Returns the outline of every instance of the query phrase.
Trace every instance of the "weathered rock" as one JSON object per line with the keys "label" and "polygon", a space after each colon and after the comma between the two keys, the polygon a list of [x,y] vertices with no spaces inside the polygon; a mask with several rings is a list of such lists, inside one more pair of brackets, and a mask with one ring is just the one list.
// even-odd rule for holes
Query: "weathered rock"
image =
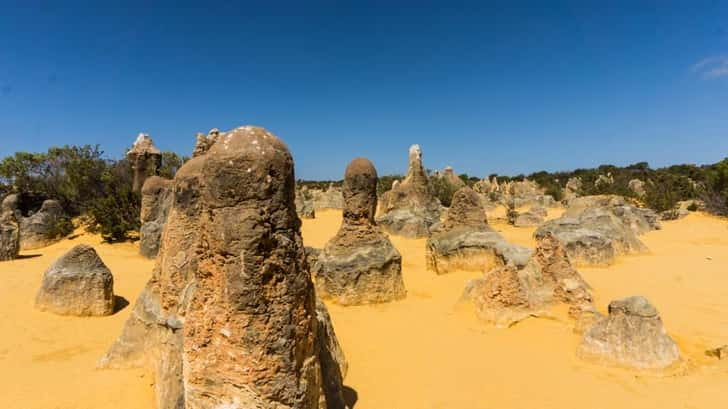
{"label": "weathered rock", "polygon": [[168,214],[169,210],[172,205],[172,195],[173,181],[154,176],[146,180],[141,192],[141,207],[140,252],[144,257],[153,258],[157,256],[161,242],[161,237]]}
{"label": "weathered rock", "polygon": [[127,157],[131,163],[134,172],[133,185],[134,192],[140,192],[143,185],[147,177],[157,174],[158,170],[161,166],[162,156],[161,152],[154,144],[150,136],[144,133],[140,133],[131,148],[127,153]]}
{"label": "weathered rock", "polygon": [[20,231],[19,224],[16,218],[14,211],[16,207],[14,202],[16,199],[16,195],[9,195],[4,199],[0,208],[0,261],[7,261],[17,258],[20,248]]}
{"label": "weathered rock", "polygon": [[577,177],[573,177],[568,180],[562,193],[563,198],[563,202],[568,203],[579,196],[583,185],[581,178]]}
{"label": "weathered rock", "polygon": [[[320,328],[312,282],[308,272],[294,204],[293,162],[286,145],[262,128],[242,127],[222,135],[206,154],[195,157],[180,168],[174,179],[173,199],[153,277],[140,298],[121,336],[101,362],[102,366],[115,367],[131,364],[156,364],[158,407],[163,408],[216,408],[220,407],[261,408],[334,408],[337,382],[335,374],[328,373],[337,366],[322,364],[324,353],[338,356]],[[339,373],[343,375],[340,359],[336,357]]]}
{"label": "weathered rock", "polygon": [[678,347],[665,331],[658,311],[643,297],[636,296],[614,301],[609,304],[609,315],[598,322],[586,332],[578,350],[579,355],[585,358],[594,359],[600,362],[608,363],[640,369],[663,369],[670,366],[679,361],[680,357]]}
{"label": "weathered rock", "polygon": [[486,215],[478,196],[470,187],[463,187],[454,194],[451,206],[442,224],[433,231],[427,242],[426,253],[428,270],[443,274],[459,269],[465,270],[484,271],[511,263],[520,266],[524,266],[531,254],[529,249],[508,243],[496,232],[489,227],[486,222]]}
{"label": "weathered rock", "polygon": [[348,407],[343,395],[343,380],[346,376],[348,369],[348,363],[341,347],[335,334],[332,322],[326,306],[321,300],[317,298],[316,303],[317,334],[318,344],[318,355],[321,367],[321,371],[323,376],[323,393],[319,401],[319,409],[344,409]]}
{"label": "weathered rock", "polygon": [[41,288],[36,297],[36,308],[62,315],[89,316],[101,316],[114,314],[113,275],[92,247],[84,244],[78,244],[54,262],[44,274]]}
{"label": "weathered rock", "polygon": [[404,180],[382,195],[377,223],[390,233],[412,238],[425,237],[429,234],[430,227],[439,221],[441,208],[439,201],[432,195],[426,173],[422,164],[422,153],[419,145],[411,145],[409,152],[408,174]]}
{"label": "weathered rock", "polygon": [[300,218],[306,218],[311,219],[315,218],[315,206],[313,200],[309,197],[310,195],[307,188],[304,185],[302,188],[296,190],[296,195],[295,199],[296,211]]}
{"label": "weathered rock", "polygon": [[530,227],[537,226],[544,222],[545,218],[547,214],[545,208],[535,205],[530,208],[527,212],[517,214],[513,221],[513,225],[516,227]]}
{"label": "weathered rock", "polygon": [[560,302],[570,306],[569,312],[578,322],[583,316],[593,313],[592,299],[588,286],[576,270],[572,267],[562,246],[553,236],[547,235],[540,240],[532,257],[523,266],[510,263],[496,267],[480,279],[472,280],[466,287],[463,298],[473,302],[480,318],[499,327],[507,327],[530,316],[546,315],[550,307]]}
{"label": "weathered rock", "polygon": [[614,179],[610,172],[605,175],[598,175],[598,176],[594,183],[594,186],[598,188],[601,187],[609,186],[614,184]]}
{"label": "weathered rock", "polygon": [[332,182],[325,191],[311,189],[311,192],[314,210],[333,209],[343,209],[344,205],[344,201],[341,188],[334,186]]}
{"label": "weathered rock", "polygon": [[636,236],[660,227],[655,213],[650,210],[637,208],[626,203],[623,198],[616,196],[587,196],[571,200],[569,209],[559,218],[551,220],[541,225],[534,234],[537,239],[548,232],[558,238],[566,248],[572,262],[578,265],[611,265],[619,255],[646,252],[647,248]]}
{"label": "weathered rock", "polygon": [[193,151],[192,156],[193,158],[204,154],[209,150],[212,145],[216,142],[219,137],[220,133],[217,128],[214,128],[209,131],[207,136],[199,132],[196,136],[196,144]]}
{"label": "weathered rock", "polygon": [[628,183],[629,188],[636,196],[640,198],[644,198],[646,194],[645,186],[645,182],[639,179],[631,179]]}
{"label": "weathered rock", "polygon": [[62,238],[59,234],[58,227],[60,222],[66,218],[63,209],[57,200],[45,200],[39,210],[27,217],[18,217],[20,232],[20,250],[31,250],[45,247],[58,241]]}
{"label": "weathered rock", "polygon": [[326,245],[319,255],[314,268],[318,296],[327,299],[331,299],[339,304],[350,305],[386,302],[404,298],[406,294],[401,274],[401,256],[388,239],[373,222],[377,204],[376,188],[378,180],[376,170],[369,160],[362,158],[355,158],[346,168],[343,190],[345,205],[342,224],[338,232]]}

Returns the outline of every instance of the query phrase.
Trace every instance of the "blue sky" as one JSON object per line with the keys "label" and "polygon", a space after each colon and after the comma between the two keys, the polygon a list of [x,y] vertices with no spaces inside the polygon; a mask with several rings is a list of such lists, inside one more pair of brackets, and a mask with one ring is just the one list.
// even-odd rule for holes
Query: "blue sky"
{"label": "blue sky", "polygon": [[266,127],[287,142],[295,157],[297,177],[312,179],[341,178],[347,162],[355,156],[369,156],[381,174],[405,172],[408,145],[420,143],[428,169],[452,165],[456,171],[481,176],[491,173],[512,174],[648,161],[653,165],[714,162],[728,156],[728,2],[462,2],[431,2],[255,1],[229,7],[207,2],[0,2],[0,156],[19,150],[40,151],[52,145],[99,143],[109,156],[119,157],[141,131],[151,134],[159,148],[190,154],[196,132],[253,124]]}

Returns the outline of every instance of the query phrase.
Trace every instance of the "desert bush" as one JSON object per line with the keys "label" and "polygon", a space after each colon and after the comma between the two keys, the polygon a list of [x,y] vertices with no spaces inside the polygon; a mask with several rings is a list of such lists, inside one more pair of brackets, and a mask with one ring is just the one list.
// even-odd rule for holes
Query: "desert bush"
{"label": "desert bush", "polygon": [[103,239],[108,242],[116,242],[128,239],[131,232],[140,229],[140,196],[132,190],[132,170],[128,161],[122,160],[110,164],[104,172],[102,178],[104,182],[104,195],[96,198],[91,202],[88,213],[90,217],[89,230],[100,233]]}
{"label": "desert bush", "polygon": [[454,193],[458,190],[458,186],[456,186],[448,182],[445,178],[439,177],[431,177],[429,180],[430,189],[432,194],[438,199],[443,206],[450,207]]}

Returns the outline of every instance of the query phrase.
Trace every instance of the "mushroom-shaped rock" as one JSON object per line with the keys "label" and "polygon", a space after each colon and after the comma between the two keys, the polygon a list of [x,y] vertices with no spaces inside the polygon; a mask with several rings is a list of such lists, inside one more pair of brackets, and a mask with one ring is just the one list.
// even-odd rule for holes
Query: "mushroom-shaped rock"
{"label": "mushroom-shaped rock", "polygon": [[350,305],[386,302],[404,298],[406,293],[401,274],[401,257],[388,238],[382,233],[374,222],[374,216],[377,204],[376,188],[378,179],[376,170],[369,160],[362,158],[356,158],[346,168],[343,190],[345,204],[342,223],[340,229],[319,254],[314,269],[317,291],[320,297],[332,300],[343,305]]}
{"label": "mushroom-shaped rock", "polygon": [[147,177],[157,174],[162,162],[162,153],[154,144],[151,137],[148,134],[140,133],[131,148],[127,153],[127,157],[131,163],[134,172],[133,181],[133,190],[139,193]]}
{"label": "mushroom-shaped rock", "polygon": [[463,187],[454,194],[451,206],[442,224],[433,231],[427,242],[426,248],[427,268],[439,274],[444,274],[457,269],[480,271],[486,272],[495,267],[512,263],[518,266],[524,266],[531,254],[529,249],[509,243],[501,236],[486,224],[486,215],[479,196],[470,187]]}
{"label": "mushroom-shaped rock", "polygon": [[404,180],[382,195],[377,223],[384,229],[391,233],[411,238],[428,237],[430,227],[439,221],[441,204],[432,194],[427,176],[422,163],[422,151],[418,145],[413,145],[409,151],[409,163],[407,176]]}
{"label": "mushroom-shaped rock", "polygon": [[89,316],[101,316],[113,314],[114,310],[113,275],[92,247],[84,244],[78,244],[54,262],[45,273],[43,277],[42,285],[36,297],[36,308],[62,315]]}
{"label": "mushroom-shaped rock", "polygon": [[588,359],[594,359],[600,362],[641,369],[664,369],[679,361],[680,357],[678,347],[666,332],[657,309],[644,297],[635,296],[609,302],[609,315],[596,323],[586,332],[578,349],[579,355]]}
{"label": "mushroom-shaped rock", "polygon": [[149,258],[153,258],[157,256],[161,242],[161,237],[168,213],[171,206],[173,181],[156,176],[152,176],[146,180],[141,192],[141,208],[140,249],[140,254]]}
{"label": "mushroom-shaped rock", "polygon": [[507,327],[529,316],[546,314],[550,306],[559,303],[568,305],[571,316],[579,321],[583,316],[593,314],[592,299],[588,285],[571,265],[565,252],[559,241],[551,236],[546,236],[539,241],[535,252],[525,265],[519,266],[511,263],[494,268],[481,279],[472,280],[466,287],[463,298],[473,301],[480,318],[499,327]]}
{"label": "mushroom-shaped rock", "polygon": [[17,199],[17,195],[8,195],[3,201],[0,210],[0,261],[6,261],[15,259],[18,255],[20,247],[20,230],[18,221],[15,215],[15,202]]}

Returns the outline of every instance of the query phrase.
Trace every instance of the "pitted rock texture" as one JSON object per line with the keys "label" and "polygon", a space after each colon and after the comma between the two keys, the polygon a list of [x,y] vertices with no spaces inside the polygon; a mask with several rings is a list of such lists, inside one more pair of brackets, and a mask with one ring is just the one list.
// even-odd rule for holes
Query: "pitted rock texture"
{"label": "pitted rock texture", "polygon": [[161,237],[172,202],[172,190],[173,184],[172,180],[164,179],[157,176],[152,176],[145,181],[141,194],[141,208],[140,249],[140,254],[148,258],[153,258],[157,256],[161,242]]}
{"label": "pitted rock texture", "polygon": [[299,189],[296,189],[296,195],[295,199],[296,211],[299,217],[302,218],[312,219],[315,218],[315,207],[313,199],[311,194],[307,188],[304,186]]}
{"label": "pitted rock texture", "polygon": [[7,261],[17,258],[20,248],[20,228],[15,213],[15,205],[14,200],[16,200],[15,195],[9,195],[4,199],[0,208],[0,261]]}
{"label": "pitted rock texture", "polygon": [[538,205],[534,205],[526,212],[517,214],[512,222],[515,227],[530,227],[537,226],[543,223],[547,214],[546,210],[542,207]]}
{"label": "pitted rock texture", "polygon": [[569,306],[570,315],[578,321],[585,315],[592,315],[594,311],[589,287],[576,270],[572,267],[562,246],[553,236],[547,235],[539,241],[535,252],[525,265],[521,266],[511,263],[494,268],[482,278],[471,281],[466,287],[463,298],[473,302],[480,318],[499,327],[508,327],[530,316],[548,315],[548,309],[559,302]]}
{"label": "pitted rock texture", "polygon": [[487,225],[485,212],[478,196],[470,187],[463,187],[453,195],[452,204],[443,221],[427,240],[426,254],[427,260],[427,268],[439,274],[444,274],[458,269],[480,271],[486,272],[495,267],[503,266],[512,263],[518,266],[524,266],[532,253],[529,249],[509,243]]}
{"label": "pitted rock texture", "polygon": [[193,158],[204,154],[209,150],[212,145],[216,142],[220,135],[218,128],[214,128],[210,130],[206,136],[200,132],[196,136],[196,143],[192,155]]}
{"label": "pitted rock texture", "polygon": [[133,179],[133,192],[140,192],[145,181],[149,176],[156,175],[161,165],[162,157],[162,153],[154,144],[150,136],[144,133],[140,133],[131,148],[127,153],[127,157],[131,163],[134,172]]}
{"label": "pitted rock texture", "polygon": [[411,145],[409,152],[408,173],[404,180],[382,195],[377,224],[390,233],[411,238],[427,237],[431,226],[440,221],[441,204],[432,194],[427,176],[422,163],[422,151],[418,145]]}
{"label": "pitted rock texture", "polygon": [[343,305],[350,305],[386,302],[404,298],[406,293],[401,274],[401,257],[388,238],[382,233],[374,222],[374,217],[377,205],[376,187],[378,179],[376,171],[370,161],[364,158],[356,158],[346,168],[343,190],[345,204],[342,224],[336,235],[330,240],[319,254],[313,270],[315,274],[317,291],[319,296]]}
{"label": "pitted rock texture", "polygon": [[569,209],[559,218],[551,220],[541,225],[534,234],[537,238],[548,232],[558,238],[566,248],[572,262],[578,265],[611,265],[619,255],[645,252],[648,248],[636,237],[640,234],[660,228],[657,215],[651,210],[638,208],[626,203],[623,197],[616,196],[587,196],[571,200]]}
{"label": "pitted rock texture", "polygon": [[163,234],[162,244],[153,276],[139,300],[121,336],[102,360],[101,366],[114,367],[137,364],[155,365],[158,406],[164,408],[334,408],[341,391],[339,375],[344,377],[339,358],[329,359],[327,366],[322,363],[324,354],[340,356],[334,349],[333,330],[321,330],[331,324],[319,321],[313,285],[308,270],[294,204],[293,161],[285,144],[261,127],[242,127],[221,135],[207,153],[195,157],[180,168],[174,180],[172,205]]}
{"label": "pitted rock texture", "polygon": [[78,244],[54,262],[44,274],[41,288],[37,293],[35,305],[39,310],[52,312],[61,315],[88,316],[101,316],[114,314],[113,275],[92,247],[84,244]]}
{"label": "pitted rock texture", "polygon": [[578,350],[579,355],[585,358],[595,360],[599,362],[645,370],[655,370],[664,369],[680,361],[680,354],[677,346],[666,332],[657,309],[644,297],[634,296],[610,302],[609,307],[609,315],[595,324],[585,333]]}

